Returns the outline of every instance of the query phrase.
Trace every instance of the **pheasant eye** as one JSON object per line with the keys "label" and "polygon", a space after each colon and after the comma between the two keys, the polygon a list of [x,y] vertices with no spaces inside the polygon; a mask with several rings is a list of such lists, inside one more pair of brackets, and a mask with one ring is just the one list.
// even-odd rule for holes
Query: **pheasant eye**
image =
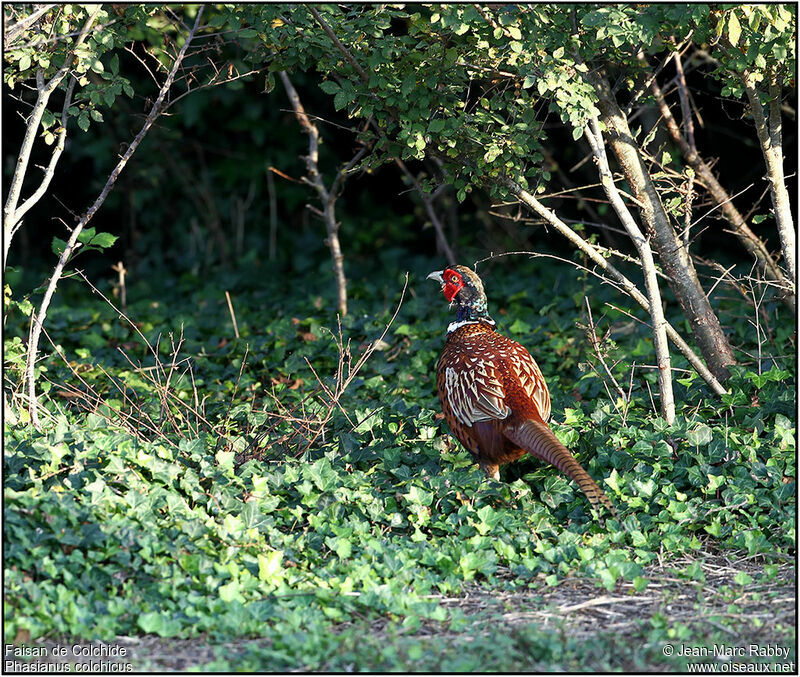
{"label": "pheasant eye", "polygon": [[453,282],[454,283],[458,281],[458,277],[456,275],[452,275],[450,279],[452,283]]}

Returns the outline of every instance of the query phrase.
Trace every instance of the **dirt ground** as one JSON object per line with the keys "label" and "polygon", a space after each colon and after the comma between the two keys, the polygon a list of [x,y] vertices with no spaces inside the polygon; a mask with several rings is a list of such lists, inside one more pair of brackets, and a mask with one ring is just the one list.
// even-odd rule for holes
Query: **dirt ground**
{"label": "dirt ground", "polygon": [[[740,586],[733,579],[738,572],[748,573],[756,581],[763,572],[764,558],[760,556],[733,560],[721,554],[711,555],[704,553],[702,559],[675,560],[648,568],[646,575],[650,582],[641,593],[636,593],[630,583],[619,583],[612,594],[584,579],[568,579],[556,585],[518,592],[497,591],[478,584],[469,584],[463,595],[456,597],[431,597],[447,608],[458,607],[467,617],[496,619],[506,628],[534,623],[541,630],[553,629],[568,632],[571,638],[591,638],[599,633],[637,636],[640,622],[660,612],[671,623],[705,623],[729,635],[730,644],[735,644],[739,633],[734,628],[747,628],[747,641],[757,641],[761,644],[786,644],[786,627],[794,627],[796,616],[796,573],[792,562],[777,559],[778,574],[768,582]],[[103,656],[82,660],[109,661],[101,667],[108,672],[126,671],[124,665],[114,666],[110,662],[130,663],[132,671],[180,671],[197,669],[222,656],[230,657],[230,669],[236,669],[235,655],[265,643],[264,639],[246,639],[212,644],[204,637],[185,640],[150,636],[132,637],[122,636],[111,642],[88,642],[79,644],[101,654],[110,646],[125,647],[125,658]],[[469,631],[457,635],[444,630],[441,623],[424,622],[415,635],[405,635],[406,639],[435,635],[470,640]],[[704,581],[688,581],[673,574],[674,569],[683,569],[695,561],[699,562],[705,577]],[[369,624],[369,633],[374,637],[384,633],[389,621],[379,618]],[[38,644],[51,649],[58,644],[71,646],[76,640]],[[471,628],[496,627],[495,623],[474,623]],[[712,617],[724,618],[730,623],[718,624]]]}

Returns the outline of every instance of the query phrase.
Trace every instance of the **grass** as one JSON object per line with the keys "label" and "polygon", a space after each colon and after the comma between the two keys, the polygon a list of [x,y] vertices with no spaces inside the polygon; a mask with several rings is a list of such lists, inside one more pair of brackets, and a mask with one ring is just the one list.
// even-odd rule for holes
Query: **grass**
{"label": "grass", "polygon": [[[793,352],[793,320],[770,306],[773,331],[761,347],[762,363],[736,368],[721,404],[690,371],[676,378],[677,421],[670,427],[653,411],[656,383],[647,331],[604,303],[620,300],[589,279],[558,277],[553,269],[496,268],[486,275],[490,304],[501,329],[530,348],[551,385],[557,432],[618,506],[620,520],[596,521],[578,488],[531,458],[503,470],[503,483],[486,481],[448,434],[434,395],[433,374],[448,317],[435,285],[422,283],[430,262],[409,261],[413,275],[396,319],[379,341],[398,304],[404,277],[369,269],[351,283],[351,313],[337,326],[326,273],[306,274],[312,288],[245,270],[207,282],[193,275],[128,288],[128,321],[80,282],[69,283],[48,318],[48,333],[61,350],[42,359],[39,376],[49,414],[40,435],[21,417],[5,427],[5,632],[14,642],[127,641],[138,666],[234,670],[623,670],[684,669],[687,661],[662,653],[665,645],[780,643],[794,655],[795,459],[795,364],[779,356]],[[609,396],[585,333],[584,297],[589,298],[607,364],[630,391],[630,404]],[[721,312],[745,362],[758,351],[739,303],[722,301]],[[12,387],[23,355],[20,340],[6,338],[7,381]],[[10,305],[7,335],[23,335],[24,317]],[[225,289],[229,290],[241,338],[235,339]],[[374,349],[357,373],[358,357]]]}

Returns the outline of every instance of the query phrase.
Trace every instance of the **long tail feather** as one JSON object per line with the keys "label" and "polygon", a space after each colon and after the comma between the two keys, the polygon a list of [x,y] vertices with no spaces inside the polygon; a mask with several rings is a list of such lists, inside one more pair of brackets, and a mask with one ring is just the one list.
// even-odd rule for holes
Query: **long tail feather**
{"label": "long tail feather", "polygon": [[504,431],[504,435],[529,453],[553,465],[570,478],[576,482],[593,506],[599,509],[600,504],[604,505],[616,518],[617,514],[611,502],[600,488],[567,449],[559,441],[546,424],[531,419]]}

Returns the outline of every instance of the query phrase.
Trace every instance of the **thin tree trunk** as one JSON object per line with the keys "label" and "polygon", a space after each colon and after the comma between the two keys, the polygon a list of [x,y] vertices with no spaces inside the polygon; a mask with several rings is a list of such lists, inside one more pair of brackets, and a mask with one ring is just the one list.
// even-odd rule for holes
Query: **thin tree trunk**
{"label": "thin tree trunk", "polygon": [[767,119],[756,88],[756,82],[752,73],[746,72],[741,76],[750,105],[758,137],[767,168],[767,177],[770,183],[770,190],[778,232],[780,237],[784,259],[792,280],[796,280],[796,264],[795,260],[796,232],[791,212],[790,199],[785,184],[782,149],[782,128],[780,108],[780,86],[773,80],[769,86],[770,99],[769,110],[769,118]]}
{"label": "thin tree trunk", "polygon": [[[655,97],[668,131],[673,140],[678,146],[684,159],[696,172],[707,188],[714,201],[720,206],[723,215],[732,227],[734,233],[744,247],[756,260],[759,268],[767,278],[777,281],[789,291],[793,286],[793,282],[787,279],[783,272],[774,260],[762,239],[752,231],[728,194],[709,167],[702,158],[683,136],[658,84],[654,81],[650,86]],[[795,296],[791,291],[783,298],[794,312]]]}
{"label": "thin tree trunk", "polygon": [[[66,126],[62,116],[62,131],[59,135],[59,141],[53,151],[49,164],[39,188],[18,208],[23,183],[26,176],[31,153],[38,133],[41,120],[52,94],[68,74],[72,65],[73,55],[76,48],[84,42],[100,11],[101,5],[90,6],[89,13],[71,51],[67,53],[65,63],[46,84],[43,72],[40,68],[36,76],[38,93],[36,102],[26,122],[26,129],[9,189],[8,195],[3,210],[3,271],[5,269],[11,242],[19,227],[22,216],[41,198],[50,182],[63,149]],[[71,83],[67,93],[67,103],[71,98],[71,93],[75,83]]]}
{"label": "thin tree trunk", "polygon": [[347,285],[343,262],[343,256],[338,235],[339,226],[335,216],[335,203],[348,173],[366,151],[366,146],[351,160],[346,167],[340,170],[333,182],[330,190],[327,189],[320,173],[318,164],[319,132],[306,113],[298,94],[285,71],[281,71],[280,76],[299,123],[309,139],[309,152],[305,159],[308,175],[302,180],[316,190],[323,207],[322,211],[313,210],[322,217],[327,233],[326,243],[330,250],[336,282],[338,309],[341,315],[347,315]]}
{"label": "thin tree trunk", "polygon": [[732,348],[700,283],[688,250],[679,239],[664,209],[626,120],[613,95],[606,79],[590,72],[588,76],[599,97],[598,106],[607,131],[609,143],[633,192],[638,205],[641,217],[652,237],[662,265],[669,279],[670,286],[678,300],[689,323],[696,341],[710,369],[718,379],[724,380],[729,376],[728,367],[736,363]]}
{"label": "thin tree trunk", "polygon": [[591,126],[584,127],[584,132],[592,148],[600,174],[603,187],[613,207],[631,238],[639,255],[647,293],[650,316],[652,321],[662,415],[669,425],[673,425],[675,417],[675,406],[672,382],[671,365],[665,320],[655,264],[649,242],[642,233],[615,186],[598,121],[594,116]]}
{"label": "thin tree trunk", "polygon": [[79,236],[83,229],[102,205],[129,160],[161,112],[161,106],[187,51],[203,15],[204,7],[200,4],[194,25],[187,37],[141,129],[118,162],[113,170],[99,196],[75,226],[50,279],[38,312],[31,326],[26,367],[30,414],[32,422],[37,429],[41,430],[38,413],[38,405],[35,387],[35,365],[38,352],[38,345],[49,306],[64,268],[68,262]]}

